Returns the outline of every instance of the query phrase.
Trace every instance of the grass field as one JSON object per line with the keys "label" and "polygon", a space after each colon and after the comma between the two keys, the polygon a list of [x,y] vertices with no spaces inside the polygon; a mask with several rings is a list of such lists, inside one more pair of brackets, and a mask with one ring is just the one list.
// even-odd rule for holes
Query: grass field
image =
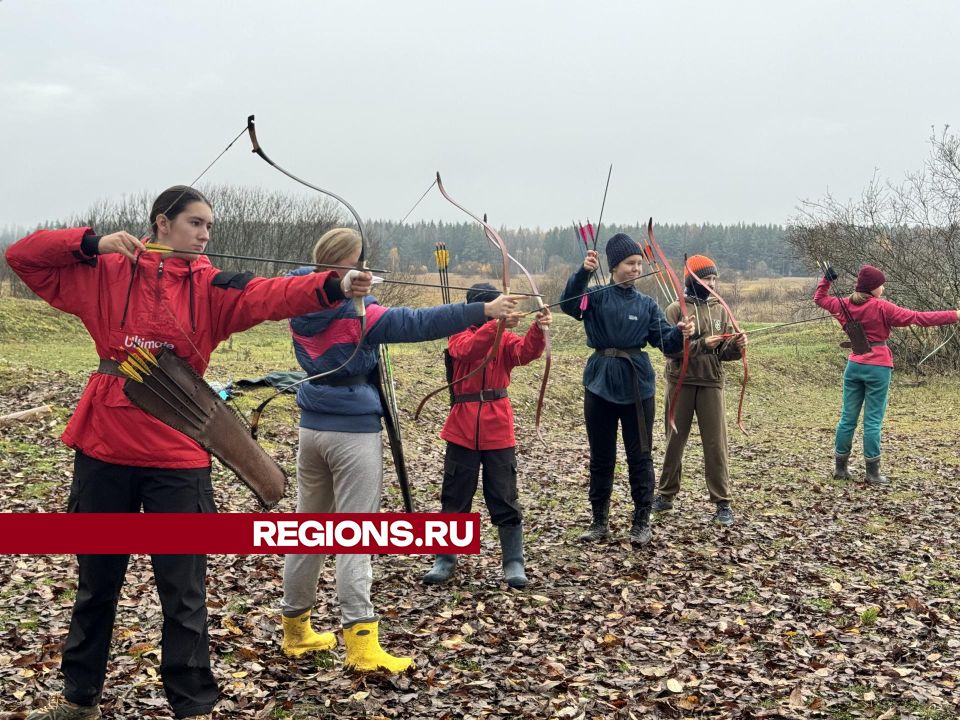
{"label": "grass field", "polygon": [[[224,691],[218,717],[277,718],[362,717],[435,718],[956,718],[960,701],[960,565],[957,536],[960,489],[958,377],[931,377],[919,387],[902,382],[910,373],[895,373],[884,435],[884,467],[893,482],[883,490],[830,478],[832,438],[840,407],[840,379],[844,364],[838,327],[820,322],[756,336],[749,349],[750,376],[745,413],[746,437],[732,424],[741,378],[739,362],[727,365],[735,526],[723,530],[711,524],[695,430],[691,439],[677,511],[657,517],[652,546],[638,551],[625,542],[631,511],[622,461],[611,511],[614,540],[586,548],[575,541],[589,518],[580,375],[588,353],[579,323],[556,316],[552,374],[545,411],[546,448],[532,434],[541,362],[515,371],[510,395],[516,412],[521,499],[524,506],[529,587],[518,593],[501,584],[495,531],[486,526],[482,554],[465,558],[453,583],[429,590],[418,583],[431,562],[424,556],[375,558],[374,603],[384,618],[381,636],[387,649],[416,657],[418,670],[404,677],[343,674],[343,649],[294,662],[279,653],[280,557],[211,556],[208,588],[215,670]],[[0,299],[0,414],[49,403],[53,412],[25,422],[0,425],[0,508],[8,513],[64,510],[73,455],[57,440],[97,358],[80,323],[35,301]],[[60,688],[57,666],[76,586],[74,559],[60,556],[3,556],[0,567],[0,718],[19,718],[26,702]],[[104,701],[105,718],[171,718],[157,679],[161,617],[147,557],[135,557],[123,591]],[[411,412],[425,392],[441,385],[440,342],[391,347],[415,502],[424,511],[438,511],[443,449],[438,433],[446,408],[436,401],[417,424]],[[215,352],[207,378],[212,381],[261,375],[269,370],[296,369],[285,324],[273,322],[238,336]],[[296,408],[285,398],[271,406],[261,423],[263,444],[294,477]],[[216,497],[222,511],[251,511],[254,499],[225,471],[215,472]],[[337,631],[338,612],[329,562],[321,586],[314,627]],[[399,509],[399,494],[388,472],[385,509]],[[658,408],[655,466],[662,451],[662,408]],[[279,509],[293,511],[293,487]],[[853,474],[862,478],[862,457],[853,458]],[[240,401],[250,408],[256,393]]]}

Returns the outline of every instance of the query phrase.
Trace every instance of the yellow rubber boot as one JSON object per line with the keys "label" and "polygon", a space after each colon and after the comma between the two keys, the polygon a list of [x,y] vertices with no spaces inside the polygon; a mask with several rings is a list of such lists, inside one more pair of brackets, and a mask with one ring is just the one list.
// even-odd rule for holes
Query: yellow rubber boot
{"label": "yellow rubber boot", "polygon": [[378,639],[378,621],[358,623],[348,628],[344,628],[344,637],[346,648],[345,669],[368,672],[373,671],[384,670],[394,673],[399,673],[414,667],[413,658],[402,658],[391,656],[380,647]]}
{"label": "yellow rubber boot", "polygon": [[308,652],[330,650],[338,644],[335,635],[331,633],[315,633],[312,628],[310,622],[311,611],[309,609],[295,617],[282,616],[282,628],[283,632],[282,651],[287,656],[298,656]]}

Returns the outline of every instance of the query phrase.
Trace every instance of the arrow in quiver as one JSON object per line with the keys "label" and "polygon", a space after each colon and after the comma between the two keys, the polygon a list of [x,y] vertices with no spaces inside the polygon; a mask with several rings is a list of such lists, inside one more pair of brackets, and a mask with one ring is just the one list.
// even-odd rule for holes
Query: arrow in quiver
{"label": "arrow in quiver", "polygon": [[120,369],[127,377],[123,387],[124,394],[140,409],[195,441],[229,468],[254,494],[264,508],[272,508],[284,495],[286,476],[280,467],[251,436],[249,429],[237,415],[190,365],[166,347],[155,354],[137,345],[137,355],[130,353],[127,361],[120,364]]}

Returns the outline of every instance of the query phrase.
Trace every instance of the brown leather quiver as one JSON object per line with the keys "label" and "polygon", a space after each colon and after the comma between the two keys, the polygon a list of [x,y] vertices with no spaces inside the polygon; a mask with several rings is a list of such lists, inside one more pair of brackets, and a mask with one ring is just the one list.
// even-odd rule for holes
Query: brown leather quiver
{"label": "brown leather quiver", "polygon": [[162,422],[191,438],[226,465],[250,489],[265,508],[272,508],[284,495],[286,477],[284,472],[252,437],[250,431],[237,415],[190,365],[172,351],[162,349],[154,355],[160,367],[150,366],[150,373],[143,375],[142,382],[128,378],[123,385],[123,392],[135,405]]}
{"label": "brown leather quiver", "polygon": [[[855,355],[864,355],[872,352],[872,347],[869,341],[862,323],[856,320],[852,320],[845,323],[844,330],[850,340],[849,346]],[[841,343],[841,347],[848,347],[847,343]]]}

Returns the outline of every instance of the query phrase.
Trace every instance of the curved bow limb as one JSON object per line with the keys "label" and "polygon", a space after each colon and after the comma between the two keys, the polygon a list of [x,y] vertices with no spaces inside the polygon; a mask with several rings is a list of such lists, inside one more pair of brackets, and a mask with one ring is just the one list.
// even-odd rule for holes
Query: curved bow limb
{"label": "curved bow limb", "polygon": [[[503,241],[495,230],[475,214],[465,208],[450,197],[443,186],[439,171],[437,174],[437,186],[441,193],[449,202],[472,218],[486,230],[490,232],[502,254],[503,266],[503,294],[510,295],[509,285],[510,281],[509,270],[509,256]],[[484,369],[497,355],[505,327],[505,320],[501,319],[498,323],[495,337],[489,353],[479,366],[469,373],[454,381],[431,392],[422,399],[417,408],[414,415],[415,420],[418,419],[426,403],[434,396],[473,376]]]}
{"label": "curved bow limb", "polygon": [[[544,359],[544,372],[539,392],[538,400],[535,417],[535,431],[538,438],[545,447],[548,447],[542,435],[541,423],[543,406],[551,365],[551,342],[549,328],[540,328],[545,340]],[[532,275],[515,257],[508,253],[508,257],[523,273],[529,282],[531,291],[535,294],[539,312],[546,307]],[[486,237],[495,245],[499,246],[496,240],[490,233],[485,224],[484,229]],[[484,224],[488,220],[485,213],[483,218]]]}
{"label": "curved bow limb", "polygon": [[[255,115],[249,115],[247,125],[247,131],[253,147],[252,151],[271,166],[295,181],[315,191],[335,199],[348,209],[357,224],[361,240],[361,250],[356,267],[357,271],[366,269],[365,254],[366,241],[363,223],[358,213],[350,203],[337,194],[319,187],[300,178],[281,167],[266,154],[258,142],[255,125]],[[259,421],[263,411],[271,401],[287,391],[302,384],[337,372],[349,365],[357,355],[362,347],[366,332],[366,319],[364,297],[353,297],[355,311],[359,321],[359,337],[355,348],[345,362],[333,369],[313,375],[281,388],[274,394],[261,403],[253,412],[250,420],[252,437],[257,438]]]}
{"label": "curved bow limb", "polygon": [[[651,216],[648,223],[647,231],[649,243],[659,259],[659,264],[665,269],[676,292],[683,319],[687,317],[687,308],[684,296],[684,289],[677,276],[659,245],[655,239],[653,231],[653,221]],[[689,365],[690,341],[689,336],[684,339],[681,371],[669,406],[668,419],[671,429],[676,433],[675,414],[676,406]]]}
{"label": "curved bow limb", "polygon": [[[689,265],[689,261],[685,258],[685,268],[688,274],[718,300],[727,313],[734,328],[737,334],[742,334],[742,331],[732,311],[722,297],[696,274]],[[745,395],[749,374],[746,347],[740,349],[743,368],[743,378],[738,407],[737,420],[737,424],[740,429],[745,435],[749,434],[745,429],[742,418],[742,414]]]}

